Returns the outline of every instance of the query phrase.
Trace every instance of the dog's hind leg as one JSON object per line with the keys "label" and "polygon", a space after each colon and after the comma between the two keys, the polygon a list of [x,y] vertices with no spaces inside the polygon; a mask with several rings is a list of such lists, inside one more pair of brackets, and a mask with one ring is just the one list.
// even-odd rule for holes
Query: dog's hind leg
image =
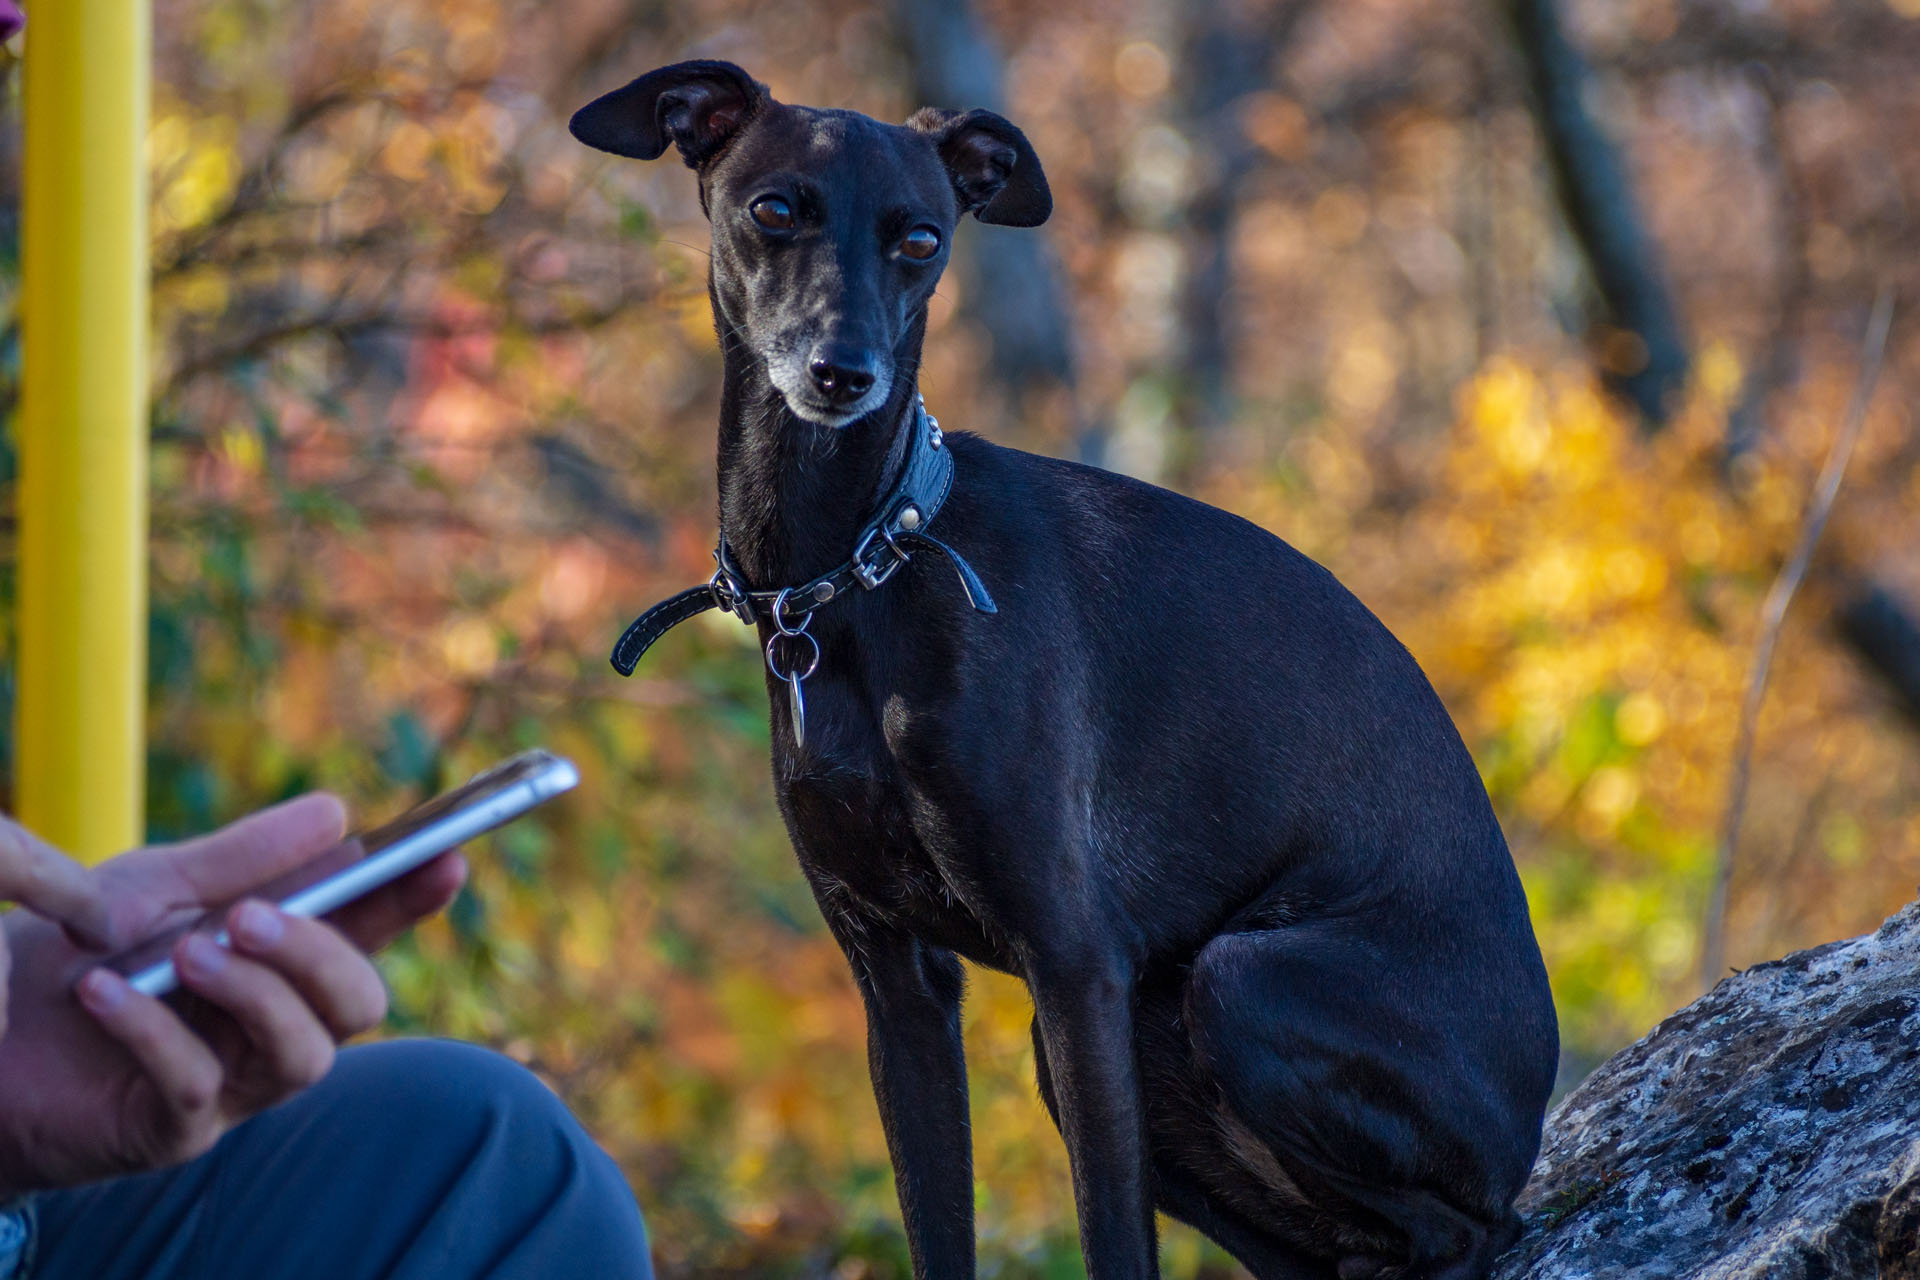
{"label": "dog's hind leg", "polygon": [[1478,1039],[1462,1027],[1497,1033],[1497,1018],[1484,1008],[1462,1007],[1464,996],[1432,990],[1431,976],[1401,957],[1419,953],[1369,938],[1351,926],[1316,922],[1219,936],[1195,958],[1184,993],[1184,1017],[1202,1073],[1218,1087],[1231,1129],[1249,1149],[1247,1167],[1256,1171],[1269,1152],[1282,1180],[1327,1218],[1327,1244],[1340,1261],[1340,1276],[1470,1279],[1483,1273],[1533,1151],[1519,1101],[1502,1085],[1494,1034]]}

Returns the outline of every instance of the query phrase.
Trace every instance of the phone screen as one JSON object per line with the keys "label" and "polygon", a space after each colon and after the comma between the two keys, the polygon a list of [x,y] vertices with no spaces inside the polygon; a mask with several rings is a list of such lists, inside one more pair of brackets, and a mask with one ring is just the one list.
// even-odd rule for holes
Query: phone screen
{"label": "phone screen", "polygon": [[[579,774],[570,761],[537,749],[515,757],[480,774],[462,786],[422,804],[379,827],[350,836],[303,865],[240,896],[269,900],[293,915],[325,915],[420,866],[457,845],[502,824],[578,784]],[[158,997],[178,985],[169,954],[180,937],[198,929],[226,942],[222,923],[238,897],[175,925],[104,962],[139,990]]]}

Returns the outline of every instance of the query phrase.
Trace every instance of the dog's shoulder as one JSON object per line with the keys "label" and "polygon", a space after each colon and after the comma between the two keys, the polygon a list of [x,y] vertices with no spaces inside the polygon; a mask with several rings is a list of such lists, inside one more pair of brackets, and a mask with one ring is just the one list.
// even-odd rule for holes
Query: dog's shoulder
{"label": "dog's shoulder", "polygon": [[953,433],[956,469],[953,525],[983,524],[1016,533],[1031,544],[1066,543],[1101,561],[1137,564],[1158,559],[1228,561],[1247,569],[1260,564],[1293,577],[1322,578],[1332,587],[1331,574],[1271,532],[1238,515],[1167,488],[1096,466],[1001,446],[969,433]]}

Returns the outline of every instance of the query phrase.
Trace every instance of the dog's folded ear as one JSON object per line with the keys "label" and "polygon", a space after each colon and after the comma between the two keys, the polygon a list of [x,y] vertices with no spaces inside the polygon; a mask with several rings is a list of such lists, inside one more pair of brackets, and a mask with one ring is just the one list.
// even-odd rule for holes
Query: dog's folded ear
{"label": "dog's folded ear", "polygon": [[684,62],[657,69],[588,104],[573,115],[568,128],[574,137],[591,147],[630,158],[650,160],[662,155],[669,141],[676,145],[688,166],[697,169],[712,160],[747,122],[772,100],[766,88],[736,65],[723,61],[705,60]]}
{"label": "dog's folded ear", "polygon": [[1041,225],[1049,217],[1052,207],[1050,189],[1037,157],[1022,131],[998,114],[982,109],[960,112],[924,107],[907,120],[908,127],[930,136],[947,168],[963,214],[971,211],[983,223],[1025,227]]}

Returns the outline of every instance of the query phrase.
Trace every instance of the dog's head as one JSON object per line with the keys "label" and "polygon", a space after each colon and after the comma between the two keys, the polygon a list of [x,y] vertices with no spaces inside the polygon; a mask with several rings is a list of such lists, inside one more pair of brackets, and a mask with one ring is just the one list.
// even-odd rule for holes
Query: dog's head
{"label": "dog's head", "polygon": [[970,212],[985,223],[1038,226],[1051,212],[1051,196],[1041,167],[1021,130],[993,112],[922,109],[899,127],[854,112],[783,105],[739,67],[720,61],[694,61],[658,69],[589,104],[571,118],[571,133],[587,145],[622,156],[652,160],[671,143],[699,176],[702,205],[712,225],[713,282],[722,320],[749,346],[794,414],[826,426],[843,427],[886,404],[903,356],[948,258],[950,239],[960,216]]}

